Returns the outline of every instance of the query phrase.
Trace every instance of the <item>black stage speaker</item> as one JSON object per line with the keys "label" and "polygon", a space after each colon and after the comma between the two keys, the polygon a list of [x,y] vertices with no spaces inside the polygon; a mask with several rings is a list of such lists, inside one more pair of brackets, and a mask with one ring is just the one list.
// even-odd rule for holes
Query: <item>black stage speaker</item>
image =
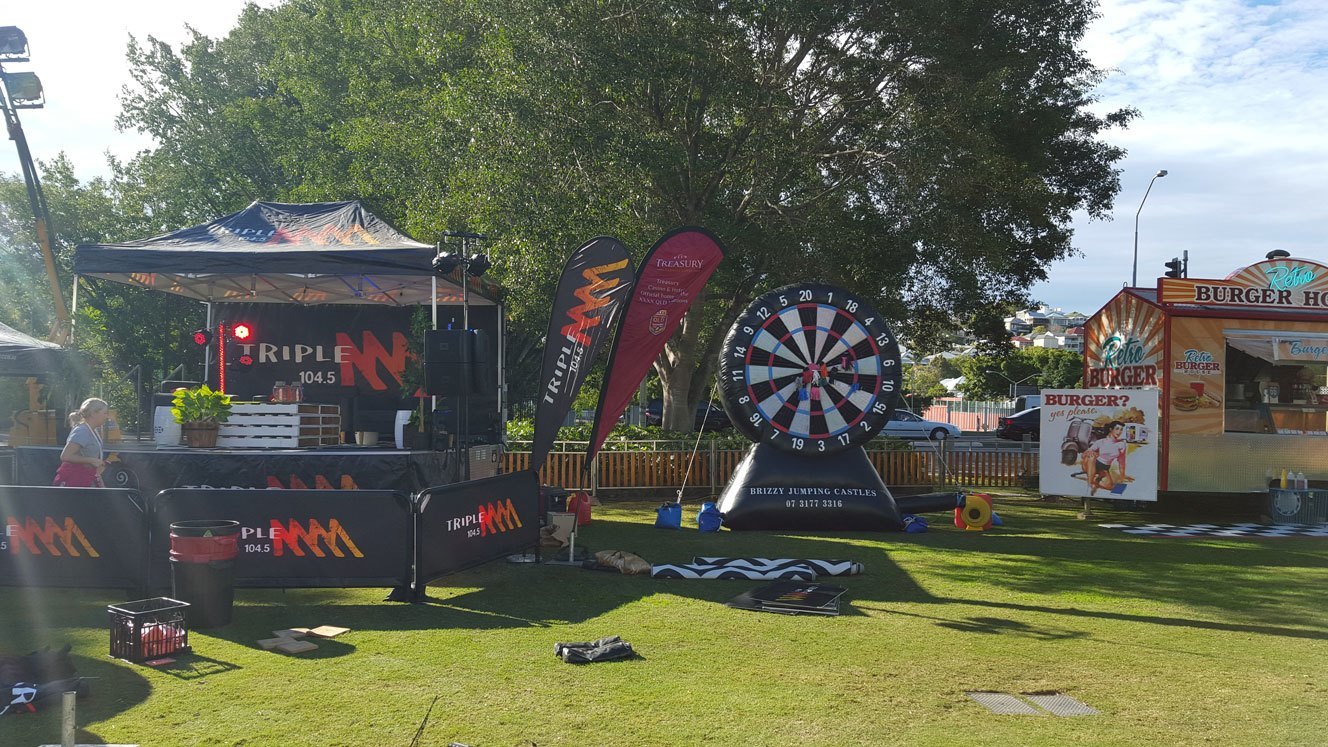
{"label": "black stage speaker", "polygon": [[427,331],[425,335],[424,362],[426,366],[441,364],[469,364],[475,360],[477,330],[441,329]]}
{"label": "black stage speaker", "polygon": [[488,392],[496,387],[496,381],[490,370],[492,366],[489,360],[488,345],[484,332],[476,329],[464,330],[447,329],[427,331],[425,336],[424,357],[426,380],[426,393],[432,396],[455,396]]}
{"label": "black stage speaker", "polygon": [[431,420],[436,444],[456,445],[453,437],[459,436],[462,445],[501,443],[501,418],[497,406],[497,397],[472,395],[465,397],[448,396],[439,398],[438,405]]}

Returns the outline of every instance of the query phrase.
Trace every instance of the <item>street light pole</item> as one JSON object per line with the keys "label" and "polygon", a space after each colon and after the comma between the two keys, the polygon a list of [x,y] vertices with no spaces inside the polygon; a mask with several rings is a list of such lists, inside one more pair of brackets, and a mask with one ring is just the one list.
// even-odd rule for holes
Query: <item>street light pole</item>
{"label": "street light pole", "polygon": [[1042,374],[1041,372],[1035,373],[1020,379],[1016,381],[1007,376],[1000,371],[992,369],[985,370],[985,374],[995,374],[1010,383],[1010,398],[1015,400],[1017,386],[1022,383],[1031,379],[1040,378]]}
{"label": "street light pole", "polygon": [[1137,287],[1138,240],[1138,234],[1139,216],[1156,179],[1167,176],[1169,171],[1163,169],[1156,172],[1150,181],[1144,196],[1136,213],[1134,228],[1134,255],[1133,259],[1131,287]]}

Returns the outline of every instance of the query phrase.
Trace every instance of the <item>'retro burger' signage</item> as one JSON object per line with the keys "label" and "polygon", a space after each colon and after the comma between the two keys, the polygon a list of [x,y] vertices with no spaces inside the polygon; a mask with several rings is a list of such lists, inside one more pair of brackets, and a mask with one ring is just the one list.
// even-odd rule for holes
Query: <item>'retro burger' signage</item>
{"label": "'retro burger' signage", "polygon": [[1115,298],[1085,325],[1085,362],[1083,386],[1087,388],[1142,388],[1159,386],[1158,370],[1162,359],[1162,310],[1133,296],[1122,294]]}
{"label": "'retro burger' signage", "polygon": [[1280,258],[1259,262],[1240,269],[1221,280],[1178,278],[1159,278],[1158,299],[1165,304],[1282,308],[1287,309],[1328,309],[1328,266],[1309,260],[1297,258]]}

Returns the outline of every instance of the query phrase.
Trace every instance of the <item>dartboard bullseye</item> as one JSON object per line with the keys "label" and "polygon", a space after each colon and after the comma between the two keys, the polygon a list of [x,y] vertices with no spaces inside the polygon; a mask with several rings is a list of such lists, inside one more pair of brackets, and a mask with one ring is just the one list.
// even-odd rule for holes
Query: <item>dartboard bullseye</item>
{"label": "dartboard bullseye", "polygon": [[734,425],[747,437],[791,452],[810,455],[834,452],[862,444],[880,432],[890,418],[902,380],[898,342],[878,313],[865,300],[834,286],[801,283],[781,288],[757,298],[737,320],[725,339],[718,372],[722,401]]}

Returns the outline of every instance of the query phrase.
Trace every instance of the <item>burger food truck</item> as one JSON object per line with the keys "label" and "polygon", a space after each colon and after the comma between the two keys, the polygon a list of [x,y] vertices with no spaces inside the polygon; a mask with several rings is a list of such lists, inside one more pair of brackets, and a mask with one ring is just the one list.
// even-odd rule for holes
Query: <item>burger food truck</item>
{"label": "burger food truck", "polygon": [[1275,252],[1267,259],[1239,269],[1222,279],[1159,278],[1156,288],[1124,288],[1085,323],[1084,388],[1159,388],[1160,440],[1159,491],[1218,493],[1266,492],[1282,475],[1303,473],[1307,480],[1328,480],[1328,265]]}

